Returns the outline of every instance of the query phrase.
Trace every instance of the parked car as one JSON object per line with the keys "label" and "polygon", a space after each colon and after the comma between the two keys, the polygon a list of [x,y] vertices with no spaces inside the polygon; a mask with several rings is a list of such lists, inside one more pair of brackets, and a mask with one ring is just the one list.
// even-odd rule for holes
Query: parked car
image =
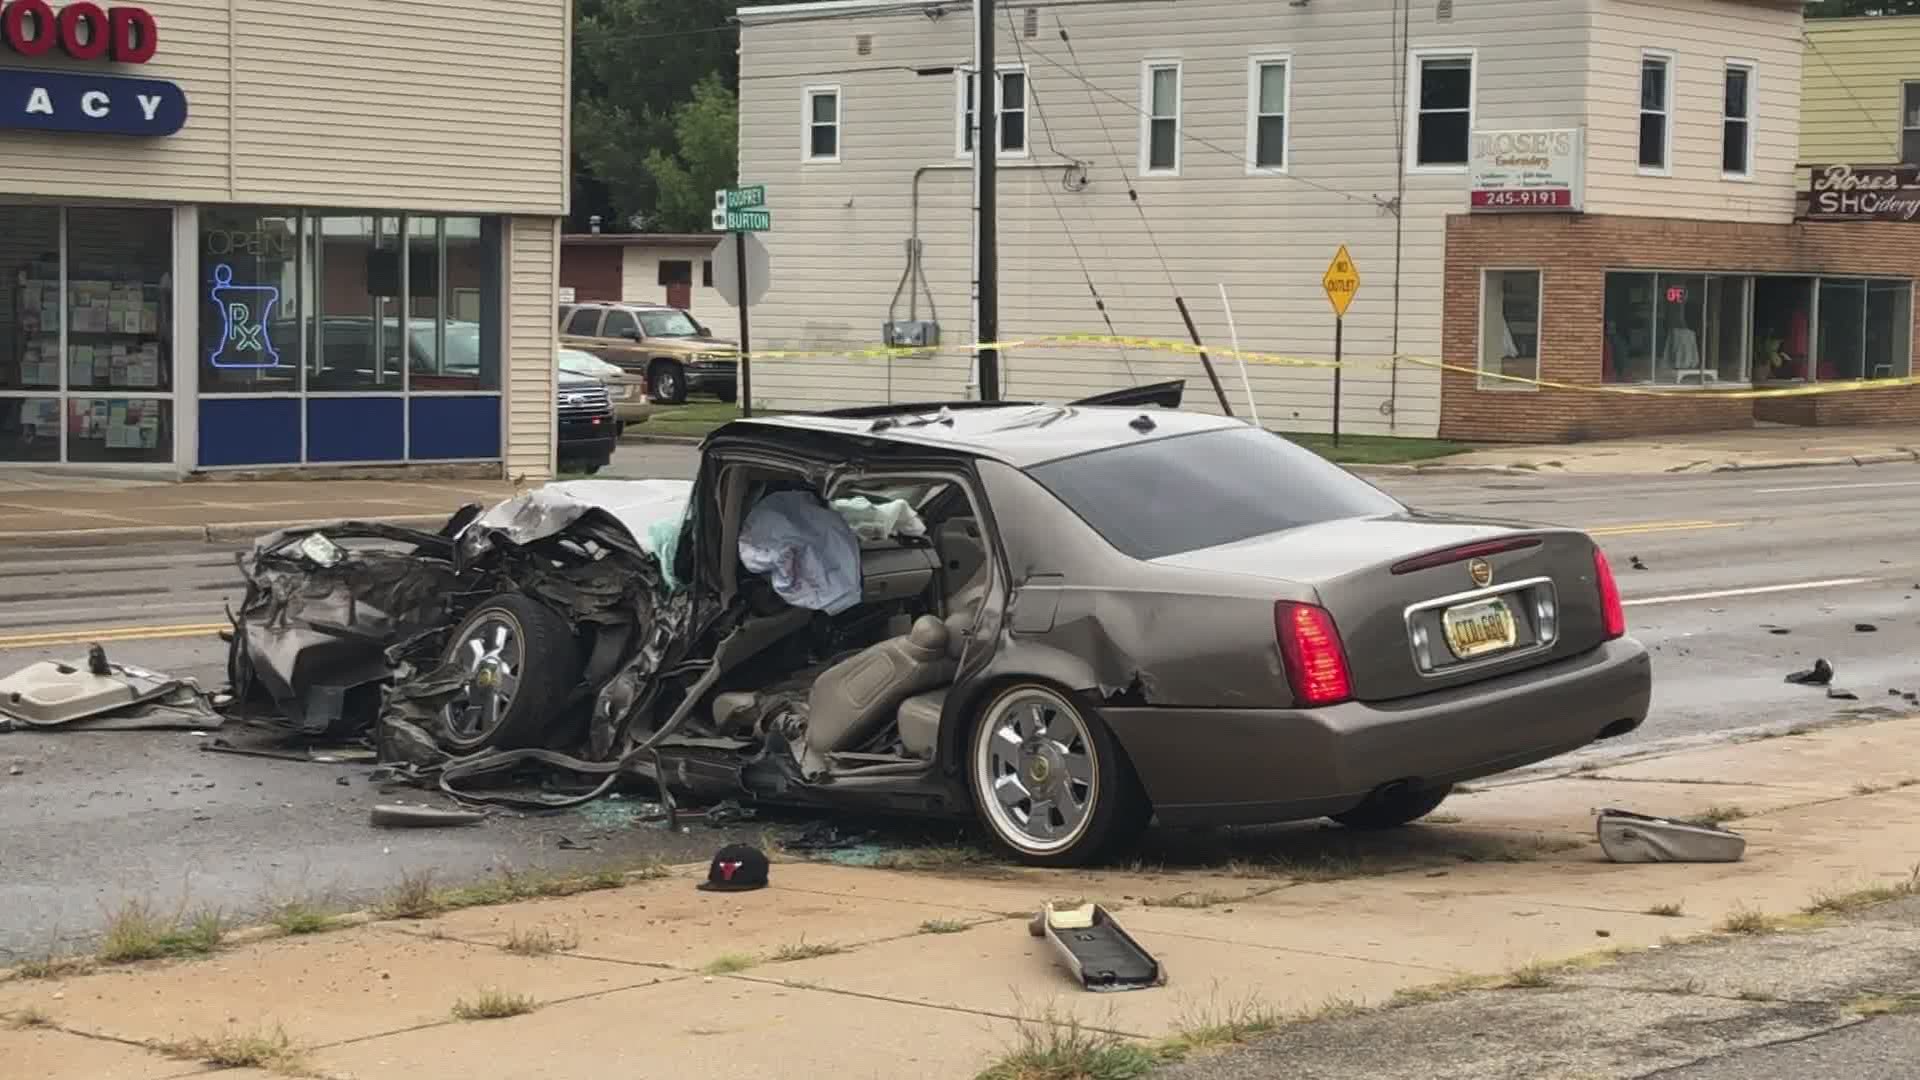
{"label": "parked car", "polygon": [[438,741],[464,775],[498,773],[575,745],[583,774],[643,773],[691,801],[749,797],[766,803],[977,818],[1009,850],[1033,865],[1080,865],[1128,843],[1152,817],[1167,826],[1269,823],[1326,816],[1356,829],[1396,827],[1432,812],[1456,785],[1636,730],[1647,716],[1652,675],[1647,651],[1629,636],[1612,569],[1592,539],[1579,531],[1419,512],[1284,438],[1224,417],[1142,406],[1165,398],[1141,391],[1065,406],[960,402],[733,421],[707,439],[695,481],[534,490],[420,539],[422,552],[457,536],[463,553],[457,586],[425,585],[448,561],[422,558],[419,589],[395,580],[395,590],[457,606],[385,614],[397,626],[428,619],[452,631],[413,638],[422,673],[393,687],[381,716],[383,745]]}
{"label": "parked car", "polygon": [[557,350],[560,370],[595,379],[607,389],[615,411],[617,430],[629,424],[643,423],[652,415],[653,407],[646,397],[644,378],[580,350],[563,348]]}
{"label": "parked car", "polygon": [[691,393],[712,394],[725,403],[737,400],[737,344],[716,339],[686,311],[673,307],[619,303],[580,303],[560,305],[558,324],[562,345],[593,354],[645,378],[648,397],[657,404],[683,404]]}
{"label": "parked car", "polygon": [[559,471],[593,474],[608,464],[618,443],[616,418],[606,387],[593,377],[574,373],[563,368],[558,374],[556,457]]}

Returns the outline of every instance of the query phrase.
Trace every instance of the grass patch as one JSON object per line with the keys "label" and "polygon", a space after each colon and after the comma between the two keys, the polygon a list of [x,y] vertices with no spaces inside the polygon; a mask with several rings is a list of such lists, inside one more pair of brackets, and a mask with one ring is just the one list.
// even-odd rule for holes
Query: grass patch
{"label": "grass patch", "polygon": [[171,1057],[225,1069],[254,1068],[286,1075],[310,1075],[305,1049],[295,1044],[282,1028],[244,1033],[230,1032],[214,1038],[199,1037],[187,1040],[156,1044],[154,1048]]}
{"label": "grass patch", "polygon": [[1811,903],[1802,910],[1809,915],[1840,914],[1851,914],[1867,908],[1920,894],[1920,866],[1916,866],[1905,880],[1889,885],[1875,885],[1844,892],[1817,892]]}
{"label": "grass patch", "polygon": [[1513,863],[1535,861],[1583,847],[1584,841],[1570,838],[1528,837],[1523,839],[1476,844],[1446,852],[1464,863]]}
{"label": "grass patch", "polygon": [[690,402],[681,406],[660,406],[647,421],[628,429],[641,434],[702,437],[724,424],[738,418],[740,414],[737,404],[717,402]]}
{"label": "grass patch", "polygon": [[1747,811],[1735,805],[1713,805],[1699,815],[1684,820],[1688,823],[1705,826],[1714,826],[1743,819],[1750,815]]}
{"label": "grass patch", "polygon": [[1777,996],[1765,991],[1750,989],[1743,989],[1736,994],[1737,1000],[1752,1002],[1770,1002],[1778,1000]]}
{"label": "grass patch", "polygon": [[458,999],[451,1008],[451,1015],[456,1019],[467,1021],[503,1019],[532,1013],[538,1005],[530,995],[509,993],[494,988],[482,989],[472,1000],[464,998]]}
{"label": "grass patch", "polygon": [[270,923],[286,934],[293,936],[320,933],[339,928],[343,924],[338,915],[306,901],[287,901],[276,905],[270,911],[268,916]]}
{"label": "grass patch", "polygon": [[1333,462],[1345,464],[1401,464],[1427,460],[1468,452],[1477,448],[1469,444],[1439,439],[1343,434],[1336,448],[1330,434],[1282,433],[1285,438]]}
{"label": "grass patch", "polygon": [[51,955],[44,957],[22,961],[14,969],[16,977],[24,979],[51,979],[84,974],[93,970],[94,964],[89,958]]}
{"label": "grass patch", "polygon": [[801,961],[838,954],[847,951],[844,947],[829,943],[807,943],[803,937],[799,942],[781,946],[772,956],[772,962],[781,963]]}
{"label": "grass patch", "polygon": [[1287,1022],[1287,1016],[1252,996],[1222,1006],[1216,1001],[1203,1008],[1184,1013],[1176,1023],[1175,1034],[1162,1045],[1163,1055],[1175,1057],[1210,1053],[1245,1043],[1278,1030]]}
{"label": "grass patch", "polygon": [[29,1006],[13,1011],[7,1018],[8,1026],[17,1029],[49,1028],[53,1023],[52,1016],[37,1007]]}
{"label": "grass patch", "polygon": [[1503,988],[1535,989],[1548,987],[1554,984],[1554,967],[1535,961],[1514,969],[1500,985]]}
{"label": "grass patch", "polygon": [[1401,988],[1395,991],[1390,1003],[1392,1007],[1405,1007],[1427,1004],[1447,999],[1468,991],[1493,988],[1499,985],[1499,978],[1469,974],[1459,976],[1444,982],[1425,986]]}
{"label": "grass patch", "polygon": [[1781,921],[1758,910],[1744,907],[1737,907],[1716,927],[1720,932],[1747,935],[1762,935],[1775,932],[1782,927]]}
{"label": "grass patch", "polygon": [[701,968],[702,972],[707,975],[714,976],[733,974],[755,967],[758,961],[752,956],[746,954],[730,953],[716,957]]}
{"label": "grass patch", "polygon": [[924,922],[919,926],[919,931],[924,934],[940,935],[961,933],[971,928],[971,924],[960,920],[937,919]]}
{"label": "grass patch", "polygon": [[403,871],[399,881],[374,908],[375,912],[385,918],[408,919],[423,919],[432,917],[443,912],[433,882],[433,870]]}
{"label": "grass patch", "polygon": [[976,1080],[1136,1080],[1151,1073],[1167,1056],[1150,1047],[1132,1043],[1112,1035],[1087,1029],[1075,1018],[1062,1019],[1051,1008],[1038,1018],[1020,1020],[1014,1044],[1000,1060],[979,1074]]}
{"label": "grass patch", "polygon": [[1653,916],[1673,918],[1682,917],[1684,913],[1683,902],[1669,902],[1653,905],[1646,909],[1645,914]]}
{"label": "grass patch", "polygon": [[1386,874],[1405,867],[1399,864],[1385,863],[1376,865],[1353,858],[1323,855],[1315,859],[1305,860],[1278,858],[1259,860],[1237,859],[1230,861],[1224,869],[1227,875],[1235,878],[1264,880],[1283,879],[1303,883],[1321,883],[1338,881],[1371,874]]}
{"label": "grass patch", "polygon": [[570,929],[557,933],[542,927],[524,931],[517,928],[511,930],[504,945],[505,951],[524,956],[542,956],[571,951],[579,947],[578,933]]}
{"label": "grass patch", "polygon": [[436,888],[431,870],[404,873],[400,881],[375,908],[377,914],[390,919],[423,919],[463,908],[495,905],[533,899],[573,896],[589,892],[616,889],[634,881],[655,880],[669,875],[669,869],[655,860],[630,870],[612,868],[581,875],[562,875],[522,872],[504,867],[493,880],[447,889]]}
{"label": "grass patch", "polygon": [[982,866],[996,861],[991,853],[979,848],[957,845],[933,845],[907,848],[885,853],[869,864],[878,869],[929,872],[949,871]]}
{"label": "grass patch", "polygon": [[1162,898],[1142,897],[1139,902],[1143,907],[1194,910],[1203,910],[1216,906],[1250,898],[1264,894],[1259,891],[1237,895],[1231,895],[1214,891],[1189,891]]}
{"label": "grass patch", "polygon": [[1856,999],[1847,1006],[1848,1010],[1867,1017],[1905,1014],[1920,1011],[1920,994],[1903,993],[1899,994],[1868,994]]}
{"label": "grass patch", "polygon": [[218,948],[225,934],[225,922],[219,911],[204,911],[187,918],[178,913],[171,915],[161,913],[147,900],[127,902],[109,916],[96,957],[102,964],[123,964],[168,957],[201,956],[210,954]]}

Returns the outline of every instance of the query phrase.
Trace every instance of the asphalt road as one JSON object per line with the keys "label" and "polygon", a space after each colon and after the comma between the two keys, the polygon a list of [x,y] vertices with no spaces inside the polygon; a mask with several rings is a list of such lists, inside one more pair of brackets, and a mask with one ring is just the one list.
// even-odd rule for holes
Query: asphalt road
{"label": "asphalt road", "polygon": [[[1850,708],[1899,707],[1889,690],[1920,690],[1920,549],[1910,535],[1920,516],[1920,468],[1908,465],[1677,477],[1433,476],[1382,481],[1382,486],[1416,506],[1576,525],[1596,532],[1619,573],[1633,631],[1656,653],[1654,714],[1641,733],[1604,745],[1604,755],[1656,749],[1665,741],[1719,738],[1733,730],[1817,723]],[[680,836],[630,821],[611,805],[541,818],[499,819],[468,830],[389,833],[368,828],[365,811],[375,801],[420,797],[412,792],[384,795],[366,780],[367,767],[291,763],[204,753],[188,733],[15,733],[0,743],[0,959],[46,952],[57,940],[84,940],[119,899],[140,896],[249,913],[278,898],[322,896],[353,904],[378,894],[405,872],[429,867],[448,881],[484,874],[495,866],[572,868],[649,853],[700,859],[724,838],[700,825]],[[42,658],[78,658],[95,639],[124,662],[223,684],[224,647],[213,634],[240,594],[229,548],[202,545],[0,552],[0,673]],[[622,450],[610,475],[686,477],[695,459],[686,447],[630,446]],[[1784,685],[1782,676],[1820,657],[1830,660],[1858,702],[1829,700],[1820,690]]]}

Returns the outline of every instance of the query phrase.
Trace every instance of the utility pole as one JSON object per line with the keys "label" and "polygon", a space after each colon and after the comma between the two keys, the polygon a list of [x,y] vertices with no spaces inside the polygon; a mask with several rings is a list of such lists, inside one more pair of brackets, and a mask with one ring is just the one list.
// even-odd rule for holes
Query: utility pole
{"label": "utility pole", "polygon": [[999,128],[997,113],[997,74],[995,64],[995,0],[973,0],[977,35],[975,78],[977,89],[974,148],[977,213],[976,259],[977,273],[977,342],[982,343],[976,355],[981,401],[1000,401],[999,354],[993,346],[999,335],[997,275],[997,147]]}

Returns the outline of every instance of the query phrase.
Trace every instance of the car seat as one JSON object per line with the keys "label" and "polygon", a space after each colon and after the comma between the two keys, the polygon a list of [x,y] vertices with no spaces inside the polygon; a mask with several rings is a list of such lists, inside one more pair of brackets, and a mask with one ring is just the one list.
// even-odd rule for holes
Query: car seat
{"label": "car seat", "polygon": [[807,733],[801,756],[802,767],[810,774],[826,771],[828,754],[857,748],[880,732],[906,698],[952,681],[956,667],[950,656],[951,631],[946,623],[934,616],[921,616],[906,634],[882,641],[830,667],[816,679],[809,694]]}

